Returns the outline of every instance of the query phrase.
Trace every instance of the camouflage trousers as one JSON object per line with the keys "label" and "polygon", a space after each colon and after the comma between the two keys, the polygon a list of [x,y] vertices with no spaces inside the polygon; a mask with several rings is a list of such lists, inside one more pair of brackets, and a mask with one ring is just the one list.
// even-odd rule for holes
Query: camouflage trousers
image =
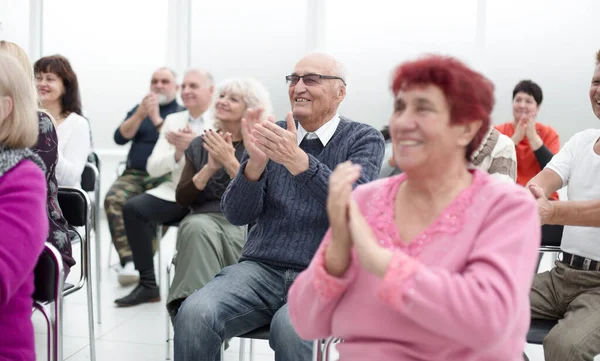
{"label": "camouflage trousers", "polygon": [[[126,169],[120,177],[113,183],[106,196],[104,203],[104,207],[107,218],[113,244],[120,257],[121,262],[132,260],[132,252],[129,246],[125,230],[122,211],[125,204],[129,199],[146,191],[156,187],[170,178],[170,175],[157,178],[152,178],[144,171],[133,169]],[[154,237],[153,242],[153,249],[156,250],[156,240]],[[166,233],[166,228],[162,230]]]}

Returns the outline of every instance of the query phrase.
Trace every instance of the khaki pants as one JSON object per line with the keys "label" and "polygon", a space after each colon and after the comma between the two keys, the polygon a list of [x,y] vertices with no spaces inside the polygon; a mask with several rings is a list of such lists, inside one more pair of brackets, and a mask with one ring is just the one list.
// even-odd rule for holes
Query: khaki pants
{"label": "khaki pants", "polygon": [[245,227],[231,225],[223,214],[211,213],[203,213],[201,214],[191,214],[185,217],[179,224],[176,246],[177,254],[175,261],[175,274],[167,297],[167,308],[172,316],[177,313],[179,306],[183,300],[212,280],[223,268],[237,263],[245,241],[244,237]]}
{"label": "khaki pants", "polygon": [[531,308],[531,317],[539,319],[559,319],[558,323],[545,338],[543,342],[545,361],[592,361],[595,355],[600,354],[600,271],[586,271],[574,269],[557,260],[553,269],[535,276],[530,294]]}

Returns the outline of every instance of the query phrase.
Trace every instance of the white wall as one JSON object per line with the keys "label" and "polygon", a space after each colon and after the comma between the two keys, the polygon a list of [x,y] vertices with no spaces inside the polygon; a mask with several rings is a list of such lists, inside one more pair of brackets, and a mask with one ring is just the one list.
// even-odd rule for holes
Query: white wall
{"label": "white wall", "polygon": [[0,23],[2,23],[0,30],[0,40],[9,40],[19,44],[31,56],[30,41],[30,5],[29,1],[21,0],[0,0]]}
{"label": "white wall", "polygon": [[292,72],[295,62],[308,51],[307,44],[307,1],[256,0],[252,1],[242,0],[214,1],[192,0],[192,15],[191,64],[196,67],[202,67],[210,70],[218,83],[230,77],[238,77],[251,76],[262,82],[270,91],[275,113],[281,119],[290,108],[285,77]]}
{"label": "white wall", "polygon": [[573,1],[551,0],[505,0],[499,1],[487,0],[486,38],[483,71],[495,82],[497,104],[494,116],[498,123],[512,120],[510,104],[513,86],[521,79],[529,78],[539,83],[544,92],[544,99],[538,120],[554,127],[559,133],[562,145],[575,133],[587,128],[598,128],[600,123],[591,110],[588,93],[595,62],[595,54],[600,48],[597,31],[598,17],[600,10],[600,0],[577,0]]}

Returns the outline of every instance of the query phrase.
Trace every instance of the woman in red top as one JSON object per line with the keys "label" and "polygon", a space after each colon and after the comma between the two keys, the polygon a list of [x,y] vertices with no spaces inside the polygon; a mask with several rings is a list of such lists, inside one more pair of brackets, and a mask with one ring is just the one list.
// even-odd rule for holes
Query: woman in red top
{"label": "woman in red top", "polygon": [[[512,138],[516,148],[517,164],[517,184],[525,186],[529,180],[539,173],[560,149],[560,143],[558,134],[552,127],[536,122],[536,117],[539,111],[543,98],[543,94],[539,85],[530,80],[523,80],[517,84],[513,91],[513,122],[501,124],[495,127],[500,132]],[[555,200],[559,197],[555,192],[550,198]]]}

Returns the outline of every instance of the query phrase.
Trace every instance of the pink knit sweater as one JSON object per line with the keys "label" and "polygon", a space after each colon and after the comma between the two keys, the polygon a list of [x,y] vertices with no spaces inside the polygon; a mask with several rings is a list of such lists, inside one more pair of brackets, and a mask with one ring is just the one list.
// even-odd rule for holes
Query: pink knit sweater
{"label": "pink knit sweater", "polygon": [[354,252],[351,265],[342,278],[333,277],[324,269],[324,251],[330,239],[329,231],[310,265],[294,282],[288,297],[291,320],[299,335],[305,339],[325,338],[332,335],[345,339],[338,347],[342,361],[374,360],[521,361],[530,317],[529,296],[540,240],[540,223],[533,197],[522,187],[494,180],[488,175],[476,169],[471,186],[461,193],[430,227],[408,244],[402,241],[394,221],[394,199],[399,186],[407,177],[403,174],[360,186],[354,191],[354,196],[368,222],[383,246],[395,252],[383,278],[379,278],[361,268]]}
{"label": "pink knit sweater", "polygon": [[31,321],[32,309],[32,295],[34,288],[34,278],[33,271],[46,240],[48,231],[48,217],[46,207],[46,182],[44,174],[40,168],[29,160],[23,160],[0,177],[0,360],[23,361],[35,361],[34,329]]}

